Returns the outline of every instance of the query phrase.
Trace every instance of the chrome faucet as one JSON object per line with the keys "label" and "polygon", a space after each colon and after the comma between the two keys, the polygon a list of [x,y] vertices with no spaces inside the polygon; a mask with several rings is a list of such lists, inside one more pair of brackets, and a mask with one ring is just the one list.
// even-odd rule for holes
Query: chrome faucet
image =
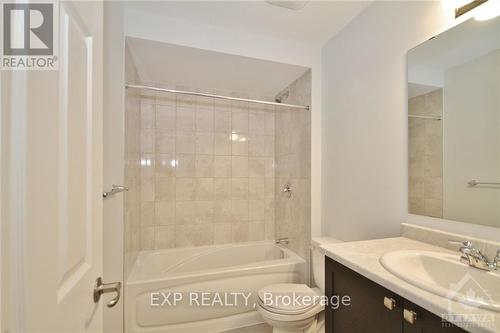
{"label": "chrome faucet", "polygon": [[289,240],[288,237],[283,237],[285,238],[279,238],[275,240],[275,244],[280,245],[285,245],[289,244]]}
{"label": "chrome faucet", "polygon": [[491,261],[478,249],[476,249],[470,241],[461,241],[449,240],[450,243],[455,244],[461,245],[459,249],[462,255],[461,256],[460,261],[472,267],[488,271],[492,271],[500,269],[500,248],[497,252],[495,259]]}

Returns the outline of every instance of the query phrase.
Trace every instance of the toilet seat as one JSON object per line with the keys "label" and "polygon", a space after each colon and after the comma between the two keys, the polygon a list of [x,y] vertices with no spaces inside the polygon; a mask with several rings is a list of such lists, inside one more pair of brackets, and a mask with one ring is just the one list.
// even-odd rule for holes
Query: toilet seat
{"label": "toilet seat", "polygon": [[[312,317],[319,313],[324,309],[324,305],[321,304],[320,293],[310,288],[304,284],[296,284],[287,283],[283,284],[276,284],[267,286],[258,291],[258,301],[259,309],[263,315],[270,319],[278,321],[298,321]],[[299,302],[288,302],[289,299],[293,300],[294,295]],[[299,301],[304,297],[304,302]]]}

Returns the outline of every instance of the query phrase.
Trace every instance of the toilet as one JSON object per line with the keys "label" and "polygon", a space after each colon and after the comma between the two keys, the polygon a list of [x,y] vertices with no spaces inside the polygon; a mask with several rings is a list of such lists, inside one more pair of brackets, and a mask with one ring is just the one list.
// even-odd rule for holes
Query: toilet
{"label": "toilet", "polygon": [[[304,284],[285,283],[269,285],[259,290],[258,295],[257,310],[267,324],[273,327],[273,333],[317,333],[324,332],[324,302],[322,302],[322,296],[324,296],[325,285],[324,280],[324,254],[318,249],[321,244],[339,242],[333,239],[322,239],[314,240],[311,250],[312,254],[311,262],[313,274],[313,280],[311,284],[316,286],[312,288]],[[292,302],[294,297],[297,302]]]}

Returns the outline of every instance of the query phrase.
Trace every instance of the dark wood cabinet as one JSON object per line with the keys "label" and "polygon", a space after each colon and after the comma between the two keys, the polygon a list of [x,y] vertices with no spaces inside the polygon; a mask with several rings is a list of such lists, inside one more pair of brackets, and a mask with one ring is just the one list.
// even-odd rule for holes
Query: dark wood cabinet
{"label": "dark wood cabinet", "polygon": [[[327,298],[335,300],[326,307],[325,316],[326,333],[451,333],[465,333],[466,331],[441,320],[441,318],[418,306],[337,262],[327,257],[325,261],[325,291]],[[403,314],[405,310],[416,315],[416,319],[413,324],[405,320]],[[348,306],[342,305],[342,299],[346,295],[351,300]]]}

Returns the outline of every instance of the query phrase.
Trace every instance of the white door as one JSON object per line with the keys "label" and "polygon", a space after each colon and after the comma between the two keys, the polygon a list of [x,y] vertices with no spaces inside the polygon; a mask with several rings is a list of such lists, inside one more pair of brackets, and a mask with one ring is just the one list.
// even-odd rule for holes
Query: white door
{"label": "white door", "polygon": [[102,301],[94,303],[92,295],[94,282],[102,273],[102,71],[102,3],[97,1],[59,2],[59,71],[31,71],[11,73],[10,112],[7,138],[9,165],[8,176],[10,181],[9,185],[10,233],[16,237],[10,238],[11,274],[10,311],[9,324],[1,323],[5,327],[26,332],[102,332]]}

